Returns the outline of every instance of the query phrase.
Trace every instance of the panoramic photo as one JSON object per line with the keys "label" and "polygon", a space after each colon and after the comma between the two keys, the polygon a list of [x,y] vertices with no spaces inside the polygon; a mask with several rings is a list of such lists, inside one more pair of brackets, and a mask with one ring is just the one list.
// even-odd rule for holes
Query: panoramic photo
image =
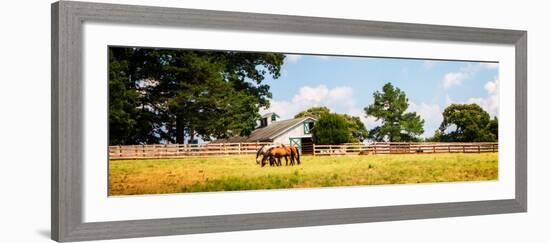
{"label": "panoramic photo", "polygon": [[411,59],[401,58],[338,56],[255,52],[129,47],[110,46],[109,51],[108,76],[109,107],[108,196],[253,190],[450,182],[498,180],[499,64],[488,62]]}

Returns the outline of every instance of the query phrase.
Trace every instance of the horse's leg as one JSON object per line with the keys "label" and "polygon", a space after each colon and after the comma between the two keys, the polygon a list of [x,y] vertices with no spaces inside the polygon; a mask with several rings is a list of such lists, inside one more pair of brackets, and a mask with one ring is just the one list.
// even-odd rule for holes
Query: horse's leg
{"label": "horse's leg", "polygon": [[277,158],[278,164],[278,166],[282,166],[281,158],[279,157]]}
{"label": "horse's leg", "polygon": [[285,166],[288,166],[288,157],[286,156],[284,156],[285,160]]}

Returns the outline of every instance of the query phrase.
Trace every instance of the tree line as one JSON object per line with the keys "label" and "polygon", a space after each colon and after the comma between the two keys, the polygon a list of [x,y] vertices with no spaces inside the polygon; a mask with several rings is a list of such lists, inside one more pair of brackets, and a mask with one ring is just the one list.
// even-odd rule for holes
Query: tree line
{"label": "tree line", "polygon": [[418,142],[422,141],[445,142],[492,142],[498,140],[498,117],[491,118],[490,115],[477,104],[451,104],[442,112],[443,120],[440,126],[435,132],[433,137],[423,139],[419,137],[424,133],[424,120],[415,112],[407,112],[409,105],[405,92],[389,83],[383,86],[381,91],[374,91],[373,96],[373,103],[364,108],[365,115],[376,118],[381,124],[367,131],[359,118],[343,114],[331,113],[327,107],[313,107],[296,115],[296,118],[308,116],[318,119],[312,131],[314,142],[318,144],[335,144],[361,142],[367,139],[374,141],[401,142]]}

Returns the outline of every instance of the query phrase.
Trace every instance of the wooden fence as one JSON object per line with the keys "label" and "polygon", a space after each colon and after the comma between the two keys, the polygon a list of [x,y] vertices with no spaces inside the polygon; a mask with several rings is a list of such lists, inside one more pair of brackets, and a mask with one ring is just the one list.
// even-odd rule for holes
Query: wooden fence
{"label": "wooden fence", "polygon": [[313,154],[314,156],[321,155],[341,155],[354,154],[358,154],[364,151],[368,151],[368,149],[367,145],[358,143],[357,144],[353,144],[331,145],[321,145],[313,144]]}
{"label": "wooden fence", "polygon": [[[274,143],[213,143],[209,144],[165,144],[143,145],[129,145],[109,146],[109,159],[142,159],[165,158],[177,158],[203,156],[255,154],[262,145],[271,145]],[[383,143],[361,144],[353,143],[355,144],[329,145],[319,145],[313,144],[313,156],[332,155],[373,154],[412,154],[435,153],[473,153],[498,152],[498,143]]]}
{"label": "wooden fence", "polygon": [[413,154],[436,153],[475,153],[498,152],[498,143],[374,143],[370,144],[353,144],[331,145],[314,145],[313,152],[314,156],[323,155],[335,155],[362,154]]}
{"label": "wooden fence", "polygon": [[129,145],[109,146],[109,159],[141,159],[164,158],[177,158],[201,156],[231,155],[250,154],[255,154],[262,145],[270,145],[273,143],[213,143],[209,144],[165,144],[143,145]]}

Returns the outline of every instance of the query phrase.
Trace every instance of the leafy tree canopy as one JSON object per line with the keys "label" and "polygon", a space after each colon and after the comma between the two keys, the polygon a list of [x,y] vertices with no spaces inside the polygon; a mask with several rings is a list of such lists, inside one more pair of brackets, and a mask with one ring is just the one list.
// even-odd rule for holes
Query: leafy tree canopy
{"label": "leafy tree canopy", "polygon": [[390,83],[386,83],[382,88],[382,92],[378,91],[373,93],[374,103],[364,108],[364,110],[367,116],[371,116],[382,122],[382,125],[373,128],[370,132],[368,137],[376,141],[388,141],[392,142],[397,141],[414,141],[418,140],[418,136],[424,132],[423,126],[424,124],[424,120],[414,112],[405,112],[408,107],[408,100],[404,92]]}
{"label": "leafy tree canopy", "polygon": [[317,121],[313,129],[313,140],[315,144],[338,144],[347,143],[351,141],[351,136],[348,121],[341,115],[334,113],[329,113],[321,116]]}
{"label": "leafy tree canopy", "polygon": [[297,114],[296,114],[294,118],[308,117],[312,117],[313,118],[318,119],[322,116],[330,113],[330,109],[329,108],[324,106],[319,106],[321,107],[312,107],[308,109],[305,111],[300,112]]}
{"label": "leafy tree canopy", "polygon": [[482,109],[478,104],[451,104],[443,111],[443,120],[440,126],[437,139],[435,139],[440,141],[461,142],[487,142],[496,141],[498,138],[498,120],[496,117],[492,120],[487,112]]}
{"label": "leafy tree canopy", "polygon": [[361,121],[359,117],[354,116],[350,116],[346,114],[342,114],[342,115],[348,123],[348,127],[350,132],[350,142],[363,142],[368,136],[368,131],[365,126],[363,122]]}
{"label": "leafy tree canopy", "polygon": [[[348,124],[349,134],[350,137],[349,142],[361,142],[367,138],[368,132],[363,123],[359,117],[352,116],[345,114],[339,114],[333,113],[343,117]],[[330,109],[327,107],[321,106],[323,107],[312,107],[308,109],[297,114],[294,118],[306,117],[310,117],[314,118],[318,120],[323,116],[327,115],[331,113]]]}
{"label": "leafy tree canopy", "polygon": [[167,49],[111,47],[109,51],[109,110],[110,144],[157,143],[163,141],[182,143],[186,137],[191,140],[198,135],[205,139],[214,138],[222,138],[237,135],[248,135],[255,127],[260,108],[268,108],[271,95],[268,85],[261,83],[268,74],[277,79],[280,75],[280,71],[285,55],[273,53],[251,53],[224,51],[171,50]]}

